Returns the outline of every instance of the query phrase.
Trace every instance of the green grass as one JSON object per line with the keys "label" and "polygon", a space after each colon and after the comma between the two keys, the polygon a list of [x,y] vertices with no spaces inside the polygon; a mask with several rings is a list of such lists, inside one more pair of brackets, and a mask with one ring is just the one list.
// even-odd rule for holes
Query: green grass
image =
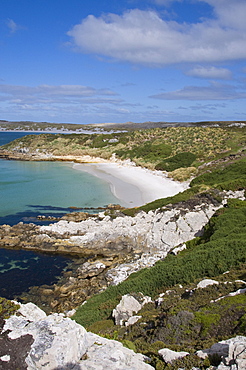
{"label": "green grass", "polygon": [[20,307],[18,304],[16,304],[9,300],[5,298],[0,297],[0,319],[6,319],[8,318],[17,311]]}
{"label": "green grass", "polygon": [[[113,309],[119,301],[122,295],[133,292],[141,292],[145,295],[149,295],[154,298],[161,289],[173,286],[177,284],[187,284],[192,282],[200,277],[213,277],[237,265],[246,261],[246,233],[245,226],[246,202],[242,202],[241,208],[234,208],[232,203],[229,208],[225,208],[222,214],[214,216],[207,227],[207,241],[198,238],[188,249],[177,256],[170,255],[163,261],[158,261],[154,267],[141,270],[136,273],[131,274],[129,278],[117,286],[111,286],[104,292],[89,299],[87,303],[79,308],[74,317],[77,322],[87,327],[97,321],[104,320],[109,318]],[[222,235],[219,231],[222,228],[227,228],[227,233]],[[240,232],[234,233],[235,228]],[[212,230],[208,238],[210,227]]]}
{"label": "green grass", "polygon": [[181,152],[172,157],[168,158],[163,161],[158,163],[155,168],[158,170],[161,170],[171,172],[179,168],[184,168],[192,166],[193,163],[196,159],[196,155],[190,152]]}
{"label": "green grass", "polygon": [[[58,155],[80,155],[87,154],[108,157],[116,152],[120,158],[130,158],[136,161],[142,165],[152,167],[163,161],[169,164],[169,168],[179,168],[183,166],[188,166],[187,162],[192,163],[196,157],[195,165],[219,157],[224,156],[245,146],[245,129],[227,128],[195,127],[170,127],[168,128],[155,128],[121,133],[105,134],[58,134],[54,135],[50,134],[32,135],[31,138],[25,137],[15,141],[15,145],[9,144],[3,147],[7,149],[13,148],[17,143],[21,147],[28,146],[33,150],[39,148]],[[188,153],[185,160],[183,153]],[[74,146],[74,144],[79,144],[80,148]]]}
{"label": "green grass", "polygon": [[212,186],[219,189],[224,190],[235,190],[242,189],[246,187],[246,158],[242,158],[244,159],[239,160],[234,163],[228,165],[223,168],[202,174],[191,181],[190,186],[192,187],[195,185],[205,185]]}

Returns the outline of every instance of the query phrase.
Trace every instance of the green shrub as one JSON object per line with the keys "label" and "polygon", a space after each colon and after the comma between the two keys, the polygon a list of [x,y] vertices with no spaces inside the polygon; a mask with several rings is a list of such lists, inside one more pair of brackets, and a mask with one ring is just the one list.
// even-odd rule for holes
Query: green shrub
{"label": "green shrub", "polygon": [[131,341],[129,340],[122,340],[122,344],[127,348],[133,350],[135,352],[137,352],[135,344]]}
{"label": "green shrub", "polygon": [[195,160],[196,159],[196,155],[190,152],[181,152],[183,153],[179,153],[172,157],[168,158],[161,162],[157,164],[155,168],[158,170],[162,170],[170,172],[182,167],[183,168],[190,167]]}
{"label": "green shrub", "polygon": [[164,143],[160,144],[154,144],[149,141],[147,141],[142,144],[135,146],[134,145],[132,149],[126,149],[116,150],[116,155],[122,158],[128,158],[132,159],[137,158],[142,158],[146,161],[152,162],[156,162],[158,158],[163,158],[167,157],[171,154],[172,150],[171,146],[167,144]]}
{"label": "green shrub", "polygon": [[20,307],[19,305],[5,298],[1,297],[0,298],[0,318],[5,319],[9,318],[9,317],[17,311]]}
{"label": "green shrub", "polygon": [[[107,290],[100,294],[96,295],[89,299],[87,303],[79,308],[74,316],[75,320],[85,326],[91,325],[94,321],[103,320],[109,318],[114,308],[124,294],[135,292],[141,292],[145,295],[153,297],[157,295],[161,288],[173,286],[177,284],[188,284],[203,276],[213,277],[224,272],[238,264],[246,262],[246,231],[244,226],[239,234],[232,231],[245,224],[246,201],[245,207],[237,208],[225,208],[221,215],[215,215],[207,227],[206,240],[202,243],[193,248],[188,249],[177,256],[169,255],[162,261],[157,262],[154,267],[144,269],[130,275],[128,279],[116,286],[110,286]],[[219,232],[220,228],[225,228],[228,224],[228,232],[225,234]]]}
{"label": "green shrub", "polygon": [[199,193],[201,189],[200,185],[198,185],[188,189],[173,196],[165,198],[158,199],[145,205],[138,207],[124,210],[123,213],[127,215],[132,216],[137,212],[142,210],[146,212],[167,206],[169,204],[177,204],[177,203],[186,201],[190,199],[195,195]]}
{"label": "green shrub", "polygon": [[222,169],[214,170],[215,171],[205,173],[197,177],[191,181],[190,186],[205,184],[211,186],[215,187],[221,190],[232,190],[245,189],[246,185],[246,159],[243,159],[229,165]]}
{"label": "green shrub", "polygon": [[212,325],[216,325],[219,321],[221,317],[220,315],[215,313],[201,312],[197,311],[199,312],[195,312],[195,318],[197,322],[201,324],[201,335],[202,337],[206,337],[208,332],[210,329]]}

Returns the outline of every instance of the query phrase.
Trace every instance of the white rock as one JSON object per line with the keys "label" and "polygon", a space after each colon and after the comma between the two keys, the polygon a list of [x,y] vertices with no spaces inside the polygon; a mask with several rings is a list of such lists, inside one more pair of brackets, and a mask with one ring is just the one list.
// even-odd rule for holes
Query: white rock
{"label": "white rock", "polygon": [[73,309],[66,312],[66,317],[71,317],[77,312],[75,311],[77,310]]}
{"label": "white rock", "polygon": [[197,284],[197,288],[205,288],[210,285],[216,285],[214,284],[218,285],[219,283],[218,281],[210,279],[205,279],[201,281]]}
{"label": "white rock", "polygon": [[125,322],[129,321],[129,318],[133,316],[134,313],[136,313],[141,310],[141,309],[144,305],[145,304],[151,301],[151,298],[142,296],[138,300],[131,295],[128,294],[123,296],[120,302],[113,311],[112,316],[114,317],[116,326],[117,325],[124,325],[124,321]]}
{"label": "white rock", "polygon": [[[27,370],[50,370],[54,369],[99,370],[151,370],[153,367],[145,363],[146,357],[131,350],[125,347],[120,343],[116,341],[106,339],[92,333],[88,333],[83,327],[74,321],[59,314],[54,314],[38,319],[36,314],[36,321],[34,321],[34,315],[30,315],[30,321],[27,314],[31,305],[26,309],[22,307],[22,311],[26,316],[16,314],[7,319],[3,328],[3,332],[10,331],[6,333],[10,339],[20,338],[18,345],[20,350],[21,337],[27,335],[32,336],[33,342],[30,350],[24,345],[23,352],[27,352],[25,360],[27,366]],[[0,357],[1,366],[5,368],[4,362],[10,362],[11,360],[11,352]],[[16,351],[13,347],[12,351]]]}
{"label": "white rock", "polygon": [[18,311],[23,317],[28,318],[29,321],[36,321],[42,319],[44,319],[46,316],[45,312],[38,307],[34,304],[31,302],[27,302],[29,303],[23,304],[17,303],[21,306],[20,307],[18,310]]}
{"label": "white rock", "polygon": [[154,368],[143,361],[147,358],[141,354],[135,353],[131,350],[125,347],[120,343],[116,341],[102,338],[92,333],[88,333],[87,338],[88,344],[88,348],[86,353],[85,360],[80,361],[80,365],[79,369],[84,370],[150,370]]}
{"label": "white rock", "polygon": [[218,298],[218,299],[210,301],[213,302],[218,302],[218,301],[223,299],[227,297],[234,296],[246,293],[246,288],[242,289],[238,289],[237,291],[229,293],[229,294]]}
{"label": "white rock", "polygon": [[173,249],[172,252],[175,256],[176,255],[180,252],[186,249],[186,244],[184,244],[180,246]]}
{"label": "white rock", "polygon": [[4,355],[0,357],[0,360],[4,362],[9,362],[11,357],[8,355]]}
{"label": "white rock", "polygon": [[220,370],[246,370],[246,336],[237,336],[237,337],[222,341],[215,344],[209,349],[202,350],[195,353],[201,358],[206,358],[207,356],[216,354],[220,356],[222,360],[217,369]]}
{"label": "white rock", "polygon": [[[70,222],[63,220],[48,226],[41,226],[40,229],[44,233],[52,231],[62,235],[65,233],[70,234],[68,242],[82,247],[95,246],[95,243],[104,240],[113,242],[115,238],[127,238],[127,244],[132,238],[132,245],[137,245],[137,247],[144,256],[140,261],[121,265],[115,268],[109,276],[110,282],[115,285],[127,278],[132,273],[144,267],[153,265],[157,260],[166,256],[168,252],[178,245],[185,243],[193,238],[202,234],[205,225],[217,209],[221,208],[222,205],[215,206],[212,204],[203,204],[198,206],[192,211],[182,209],[174,208],[170,210],[157,210],[146,213],[142,211],[136,214],[135,217],[117,217],[113,220],[100,214],[101,219],[96,219],[92,218],[79,222]],[[224,192],[225,202],[230,197],[244,198],[243,192]],[[154,256],[154,258],[146,257],[148,256]]]}
{"label": "white rock", "polygon": [[163,360],[167,363],[172,363],[173,361],[186,356],[190,354],[189,353],[184,351],[178,352],[173,351],[167,348],[165,348],[158,351],[158,353],[162,356]]}
{"label": "white rock", "polygon": [[139,316],[136,315],[131,317],[128,319],[129,320],[125,322],[125,326],[129,326],[134,324],[141,318],[143,317],[141,315]]}
{"label": "white rock", "polygon": [[2,331],[11,330],[8,335],[10,339],[15,339],[28,334],[32,336],[34,340],[31,346],[31,350],[25,361],[28,365],[28,370],[46,369],[48,370],[62,366],[67,363],[76,364],[86,351],[85,343],[86,339],[86,330],[75,322],[70,319],[58,314],[53,314],[43,319],[31,322],[23,317],[14,315],[7,320]]}

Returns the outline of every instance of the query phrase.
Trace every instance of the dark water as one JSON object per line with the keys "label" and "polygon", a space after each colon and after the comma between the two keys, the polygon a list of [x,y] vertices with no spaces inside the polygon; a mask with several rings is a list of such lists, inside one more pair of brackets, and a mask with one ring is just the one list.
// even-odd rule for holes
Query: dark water
{"label": "dark water", "polygon": [[[27,223],[46,224],[51,222],[38,222],[36,218],[39,214],[46,215],[59,216],[72,211],[71,206],[83,208],[103,206],[110,203],[115,203],[116,199],[110,192],[109,185],[86,173],[74,170],[70,163],[35,162],[11,161],[0,159],[0,224],[6,224],[13,225],[21,221]],[[55,283],[71,260],[63,256],[33,253],[28,251],[0,249],[0,296],[10,299],[16,298],[31,287],[45,284],[50,285]],[[6,143],[30,133],[20,132],[0,132],[0,146]]]}
{"label": "dark water", "polygon": [[28,134],[39,134],[37,133],[19,132],[4,132],[0,131],[0,146],[1,146],[10,142],[18,138],[20,138],[27,135]]}
{"label": "dark water", "polygon": [[55,283],[62,271],[66,268],[67,264],[70,260],[64,257],[58,256],[52,256],[43,254],[39,254],[28,251],[16,250],[10,250],[0,249],[0,296],[11,299],[27,291],[32,286],[39,286],[45,284],[50,285]]}

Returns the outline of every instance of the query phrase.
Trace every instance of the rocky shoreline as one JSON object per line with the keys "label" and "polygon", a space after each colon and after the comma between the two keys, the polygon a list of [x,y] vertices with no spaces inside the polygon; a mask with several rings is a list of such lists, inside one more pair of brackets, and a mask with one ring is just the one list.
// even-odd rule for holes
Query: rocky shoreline
{"label": "rocky shoreline", "polygon": [[[69,220],[63,219],[48,226],[38,226],[34,224],[28,224],[20,223],[14,226],[4,225],[0,226],[0,247],[5,248],[29,250],[48,253],[57,253],[71,256],[73,260],[69,269],[63,276],[58,283],[52,286],[33,287],[28,294],[23,294],[23,301],[30,300],[44,308],[48,312],[64,312],[76,308],[93,295],[105,289],[110,285],[115,285],[126,279],[130,274],[143,268],[153,266],[155,262],[166,257],[169,252],[176,253],[184,248],[187,241],[202,234],[203,228],[217,209],[224,206],[229,198],[235,198],[244,199],[244,191],[230,192],[219,192],[213,195],[197,195],[189,201],[183,202],[146,213],[142,211],[137,213],[134,217],[124,215],[120,209],[112,209],[108,212],[99,212],[97,216],[84,213],[76,212],[67,216]],[[219,196],[222,202],[218,200]]]}
{"label": "rocky shoreline", "polygon": [[54,155],[50,153],[46,152],[40,152],[37,150],[30,153],[29,148],[22,148],[15,150],[10,150],[0,149],[0,158],[9,160],[32,161],[68,161],[78,163],[108,163],[109,161],[100,157],[93,157],[89,155],[79,155],[81,156],[73,155]]}

